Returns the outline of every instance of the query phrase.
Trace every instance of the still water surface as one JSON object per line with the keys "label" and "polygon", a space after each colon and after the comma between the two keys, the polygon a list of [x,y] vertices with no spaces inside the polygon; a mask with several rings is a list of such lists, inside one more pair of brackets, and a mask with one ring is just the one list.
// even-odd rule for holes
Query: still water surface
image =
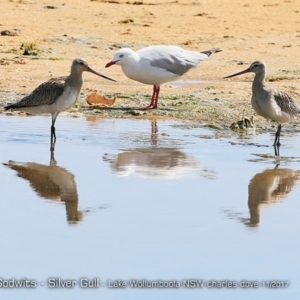
{"label": "still water surface", "polygon": [[[300,292],[300,261],[299,254],[300,134],[285,133],[282,138],[281,159],[274,158],[272,144],[273,136],[268,134],[216,139],[212,130],[201,128],[188,128],[179,122],[165,121],[70,118],[58,118],[56,126],[57,138],[56,150],[52,159],[49,152],[50,117],[32,117],[0,116],[0,162],[1,196],[0,207],[1,241],[0,276],[1,280],[24,279],[36,281],[37,288],[0,288],[0,299],[213,299],[297,299]],[[130,281],[136,279],[144,286],[153,281],[161,281],[164,285],[181,287],[167,288],[130,288]],[[57,283],[58,279],[75,281],[72,288],[50,288],[49,284]],[[99,288],[79,288],[81,278],[88,278],[90,285],[101,283]],[[202,288],[185,287],[190,279],[204,280]],[[113,281],[125,282],[126,288],[112,288]],[[276,281],[277,288],[268,288],[269,281]],[[253,289],[240,286],[259,286]]]}

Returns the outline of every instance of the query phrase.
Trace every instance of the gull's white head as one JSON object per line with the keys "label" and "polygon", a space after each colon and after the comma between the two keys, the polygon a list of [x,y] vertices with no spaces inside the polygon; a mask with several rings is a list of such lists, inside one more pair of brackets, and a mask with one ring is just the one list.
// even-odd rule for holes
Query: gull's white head
{"label": "gull's white head", "polygon": [[110,62],[106,64],[105,68],[109,67],[114,64],[122,66],[127,64],[129,62],[135,60],[135,56],[137,55],[132,49],[128,48],[122,48],[115,53],[113,58]]}

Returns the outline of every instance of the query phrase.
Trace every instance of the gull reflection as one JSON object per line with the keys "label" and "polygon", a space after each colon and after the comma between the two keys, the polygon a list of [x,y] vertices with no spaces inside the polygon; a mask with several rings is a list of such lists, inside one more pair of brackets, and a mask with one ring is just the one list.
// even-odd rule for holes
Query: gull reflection
{"label": "gull reflection", "polygon": [[59,166],[54,158],[54,154],[52,151],[51,154],[50,165],[45,165],[33,162],[26,162],[28,163],[11,161],[2,164],[17,172],[17,176],[27,180],[32,188],[40,197],[52,200],[61,201],[65,203],[67,220],[69,224],[78,224],[82,219],[83,213],[78,210],[78,197],[77,188],[74,175],[66,169]]}
{"label": "gull reflection", "polygon": [[[150,134],[146,133],[147,139],[146,141],[143,136],[143,141],[148,143],[149,141],[152,146],[156,146],[158,143],[158,137],[159,139],[158,130],[159,132],[158,127],[157,120],[155,119],[149,119],[148,121],[150,122],[151,130]],[[103,122],[102,125],[105,126],[105,121],[97,116],[86,116],[86,119],[91,127],[96,128],[99,123]],[[130,140],[134,139],[134,136],[132,136],[132,132],[130,132]],[[141,140],[141,134],[139,133],[138,139]],[[111,124],[109,127],[111,128]],[[150,140],[149,138],[150,136]]]}
{"label": "gull reflection", "polygon": [[159,178],[171,180],[180,178],[180,177],[194,173],[199,174],[205,178],[210,179],[214,179],[215,175],[213,171],[199,168],[197,161],[191,156],[189,156],[177,149],[151,148],[147,148],[145,149],[137,149],[124,151],[113,157],[111,157],[107,154],[103,156],[103,160],[108,162],[113,172],[119,176],[127,176],[134,174],[141,177],[148,178],[158,177]]}
{"label": "gull reflection", "polygon": [[250,215],[249,220],[245,222],[246,225],[251,226],[257,226],[260,221],[260,210],[262,206],[267,205],[272,205],[277,203],[287,196],[291,192],[293,188],[297,183],[300,178],[300,171],[295,171],[291,169],[285,168],[280,168],[277,164],[274,169],[267,169],[261,173],[257,173],[251,180],[249,184],[248,191],[248,204]]}
{"label": "gull reflection", "polygon": [[150,134],[151,144],[153,145],[157,145],[158,143],[158,128],[157,121],[155,120],[151,120],[151,136]]}

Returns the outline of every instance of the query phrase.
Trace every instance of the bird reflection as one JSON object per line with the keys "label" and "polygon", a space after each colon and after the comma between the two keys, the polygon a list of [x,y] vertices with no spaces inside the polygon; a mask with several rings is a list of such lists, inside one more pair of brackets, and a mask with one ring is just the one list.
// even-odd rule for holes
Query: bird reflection
{"label": "bird reflection", "polygon": [[[159,132],[158,127],[157,120],[155,119],[149,119],[149,120],[151,124],[151,128],[150,139],[149,139],[147,134],[147,144],[150,140],[150,144],[154,146],[156,146],[158,143],[158,137],[159,139],[158,132]],[[99,123],[104,120],[102,119],[97,116],[86,116],[86,120],[90,123],[90,126],[96,127],[97,123]],[[139,140],[140,138],[140,134],[138,138]],[[132,139],[133,139],[132,135],[131,138]]]}
{"label": "bird reflection", "polygon": [[45,165],[33,162],[26,163],[11,161],[2,164],[17,172],[17,176],[29,181],[31,188],[41,197],[47,199],[65,202],[67,220],[69,224],[78,224],[82,219],[82,213],[78,209],[78,197],[77,188],[74,175],[64,168],[57,166],[57,162],[54,158],[54,152],[51,152],[50,165]]}
{"label": "bird reflection", "polygon": [[274,145],[274,155],[279,157],[280,155],[279,145]]}
{"label": "bird reflection", "polygon": [[249,184],[248,191],[248,205],[250,214],[250,218],[248,224],[250,226],[257,226],[260,221],[260,207],[263,205],[271,205],[276,203],[280,201],[289,194],[300,178],[300,171],[296,171],[286,168],[280,168],[277,164],[274,169],[267,169],[264,171],[255,175],[251,180]]}
{"label": "bird reflection", "polygon": [[150,137],[152,146],[153,145],[157,145],[158,141],[158,128],[157,121],[155,120],[151,120],[151,135]]}
{"label": "bird reflection", "polygon": [[[171,138],[167,133],[159,133],[158,122],[154,119],[150,119],[151,125],[151,132],[144,135],[137,131],[136,135],[130,132],[130,135],[123,137],[124,140],[130,142],[130,149],[121,151],[118,155],[103,154],[103,160],[109,164],[113,172],[119,176],[129,176],[133,174],[146,178],[151,178],[155,177],[165,179],[177,179],[183,176],[193,174],[199,175],[207,179],[215,179],[215,174],[213,171],[201,168],[195,158],[184,153],[176,148],[179,141],[181,145],[183,141]],[[86,119],[93,123],[99,119],[93,118]]]}
{"label": "bird reflection", "polygon": [[208,179],[214,179],[214,172],[205,169],[201,170],[196,161],[193,157],[189,156],[177,149],[151,148],[147,148],[145,149],[139,149],[124,151],[120,153],[115,157],[110,157],[107,154],[103,156],[103,160],[109,162],[113,172],[120,176],[128,176],[132,174],[135,174],[141,177],[151,178],[156,177],[166,179],[177,179],[185,175],[192,173],[198,173],[200,171],[202,176]]}

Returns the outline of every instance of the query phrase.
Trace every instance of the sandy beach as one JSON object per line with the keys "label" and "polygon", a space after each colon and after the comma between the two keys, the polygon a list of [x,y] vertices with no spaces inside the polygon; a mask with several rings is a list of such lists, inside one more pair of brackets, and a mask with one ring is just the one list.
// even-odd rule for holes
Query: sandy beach
{"label": "sandy beach", "polygon": [[[80,109],[85,108],[85,97],[93,92],[109,97],[118,96],[114,107],[121,108],[148,103],[152,92],[152,87],[128,79],[117,65],[105,70],[105,64],[112,59],[114,53],[121,47],[130,47],[135,50],[153,44],[174,44],[189,50],[202,51],[219,46],[223,51],[212,56],[183,77],[183,81],[164,85],[161,90],[158,110],[134,114],[128,112],[105,109],[96,113],[101,117],[152,117],[188,119],[217,124],[222,127],[229,127],[233,120],[238,119],[243,115],[254,116],[255,123],[260,127],[264,128],[269,126],[264,119],[255,115],[250,103],[252,73],[224,81],[223,77],[247,68],[255,60],[263,60],[268,66],[268,79],[273,86],[291,93],[299,104],[300,92],[299,88],[300,68],[299,52],[300,44],[300,11],[297,1],[246,1],[232,0],[229,5],[227,0],[207,1],[158,1],[154,0],[136,1],[119,0],[115,1],[64,1],[54,0],[50,3],[45,1],[6,1],[1,5],[0,40],[0,61],[2,73],[0,84],[1,104],[19,99],[21,95],[31,92],[36,86],[54,76],[68,75],[72,60],[77,57],[84,57],[92,68],[118,81],[114,83],[99,78],[91,74],[84,74],[85,82],[82,91]],[[29,55],[24,55],[25,47],[32,46]],[[86,113],[95,114],[89,109]]]}

